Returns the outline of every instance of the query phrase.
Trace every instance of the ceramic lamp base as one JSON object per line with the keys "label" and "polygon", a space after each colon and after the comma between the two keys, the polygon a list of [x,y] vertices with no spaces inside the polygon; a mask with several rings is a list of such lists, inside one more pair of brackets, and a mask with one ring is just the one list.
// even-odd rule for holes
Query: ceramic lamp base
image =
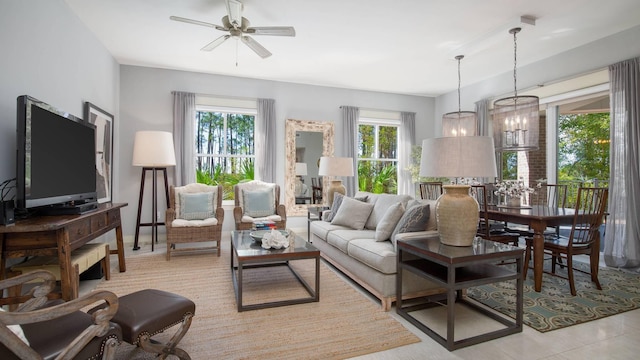
{"label": "ceramic lamp base", "polygon": [[332,180],[330,186],[327,190],[328,206],[331,207],[333,203],[334,194],[337,192],[337,193],[341,193],[342,195],[346,195],[346,187],[343,185],[341,180]]}
{"label": "ceramic lamp base", "polygon": [[476,235],[479,218],[479,207],[477,201],[469,195],[470,185],[443,185],[444,193],[438,200],[436,207],[436,214],[438,230],[441,244],[455,246],[471,246]]}

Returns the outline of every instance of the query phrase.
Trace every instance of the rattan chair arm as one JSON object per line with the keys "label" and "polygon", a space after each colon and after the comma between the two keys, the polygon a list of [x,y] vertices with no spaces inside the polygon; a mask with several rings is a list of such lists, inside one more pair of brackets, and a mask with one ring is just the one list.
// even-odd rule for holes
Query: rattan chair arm
{"label": "rattan chair arm", "polygon": [[282,221],[286,221],[287,216],[286,213],[286,208],[284,204],[279,204],[276,210],[277,210],[277,215],[279,215],[282,219]]}
{"label": "rattan chair arm", "polygon": [[233,210],[234,220],[236,224],[242,223],[241,222],[243,214],[243,210],[242,207],[236,206]]}

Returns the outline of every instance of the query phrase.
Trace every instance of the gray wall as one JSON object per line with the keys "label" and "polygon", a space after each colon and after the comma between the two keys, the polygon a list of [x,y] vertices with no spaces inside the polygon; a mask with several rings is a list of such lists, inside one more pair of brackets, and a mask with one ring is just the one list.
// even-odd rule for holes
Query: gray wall
{"label": "gray wall", "polygon": [[[285,147],[285,119],[290,118],[302,120],[331,121],[335,123],[336,138],[335,147],[336,154],[341,154],[342,149],[339,139],[342,129],[340,122],[340,105],[350,105],[365,108],[416,112],[416,125],[429,137],[433,128],[434,98],[351,90],[206,74],[132,66],[121,66],[120,131],[115,135],[120,139],[121,156],[120,166],[114,171],[121,185],[118,196],[120,200],[129,202],[130,206],[123,210],[124,232],[129,235],[134,231],[140,180],[140,169],[131,165],[134,135],[137,130],[157,130],[172,131],[172,100],[171,91],[182,91],[231,97],[252,98],[275,98],[277,124],[277,183],[284,187]],[[150,221],[151,213],[151,193],[150,184],[146,184],[143,208],[143,221]],[[231,211],[225,213],[225,229],[233,229],[233,223]],[[306,226],[306,218],[297,218],[288,223],[294,226]],[[162,196],[158,199],[161,210],[166,205]],[[173,183],[173,173],[169,183]]]}
{"label": "gray wall", "polygon": [[[21,95],[29,95],[82,118],[84,101],[92,102],[109,113],[116,115],[116,133],[118,123],[119,65],[106,49],[86,28],[62,0],[36,0],[20,1],[0,0],[0,181],[15,177],[16,173],[15,153],[16,149],[16,98]],[[116,137],[115,166],[119,163]],[[113,187],[117,193],[118,186],[117,179]]]}

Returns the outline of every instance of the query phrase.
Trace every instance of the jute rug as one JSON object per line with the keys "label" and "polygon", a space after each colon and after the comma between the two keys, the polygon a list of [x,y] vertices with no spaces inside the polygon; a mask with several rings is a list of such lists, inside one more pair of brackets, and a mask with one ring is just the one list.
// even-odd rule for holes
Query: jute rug
{"label": "jute rug", "polygon": [[[113,272],[111,280],[101,282],[96,288],[113,291],[120,296],[145,288],[154,288],[176,293],[191,299],[196,303],[196,313],[189,331],[179,345],[195,359],[341,359],[384,350],[421,341],[415,335],[340,278],[325,264],[321,262],[320,302],[249,311],[238,313],[229,267],[229,242],[223,242],[223,250],[220,258],[210,253],[177,255],[167,262],[164,253],[144,254],[127,258],[127,269],[125,273]],[[309,296],[285,267],[245,270],[245,304],[279,299]],[[118,359],[141,359],[154,358],[134,347],[124,343],[118,349]],[[301,260],[292,263],[312,286],[315,265],[313,261]],[[172,328],[167,333],[174,333]]]}
{"label": "jute rug", "polygon": [[[568,281],[548,274],[543,274],[542,292],[534,292],[533,279],[533,271],[529,270],[524,286],[524,323],[540,332],[546,332],[594,320],[628,311],[640,307],[640,274],[613,269],[601,268],[599,272],[599,278],[603,291],[598,290],[592,282],[589,275],[574,271],[576,284],[577,296],[571,296]],[[504,314],[514,318],[515,290],[515,281],[511,281],[480,286],[468,289],[468,295],[482,303]],[[589,265],[578,263],[576,264],[586,269]],[[557,271],[566,275],[566,269]]]}

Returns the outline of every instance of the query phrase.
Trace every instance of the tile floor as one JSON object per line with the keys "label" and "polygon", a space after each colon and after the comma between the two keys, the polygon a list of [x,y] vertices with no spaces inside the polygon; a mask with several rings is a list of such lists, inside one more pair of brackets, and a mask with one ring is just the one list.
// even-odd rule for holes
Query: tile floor
{"label": "tile floor", "polygon": [[[395,313],[393,307],[389,314],[420,338],[421,342],[354,358],[360,360],[384,360],[401,359],[405,360],[432,359],[471,359],[475,360],[528,359],[564,360],[573,359],[637,359],[640,355],[640,309],[566,328],[545,333],[541,333],[525,325],[523,332],[450,352]],[[483,332],[487,327],[496,326],[494,321],[468,312],[464,308],[457,315],[456,327],[463,335],[467,332]],[[145,240],[141,239],[141,250],[132,251],[132,244],[125,243],[126,258],[150,251],[150,239]],[[445,330],[446,324],[444,316],[433,316],[434,328]],[[82,281],[81,292],[90,291],[100,280]],[[347,280],[359,291],[373,302],[379,305],[379,302],[363,289]],[[165,249],[161,235],[160,241],[155,248],[156,252],[164,253]],[[117,257],[112,256],[112,271],[117,271]],[[306,228],[296,231],[300,234],[306,234]],[[228,239],[228,235],[223,235],[223,239]],[[175,256],[186,256],[179,254]]]}

